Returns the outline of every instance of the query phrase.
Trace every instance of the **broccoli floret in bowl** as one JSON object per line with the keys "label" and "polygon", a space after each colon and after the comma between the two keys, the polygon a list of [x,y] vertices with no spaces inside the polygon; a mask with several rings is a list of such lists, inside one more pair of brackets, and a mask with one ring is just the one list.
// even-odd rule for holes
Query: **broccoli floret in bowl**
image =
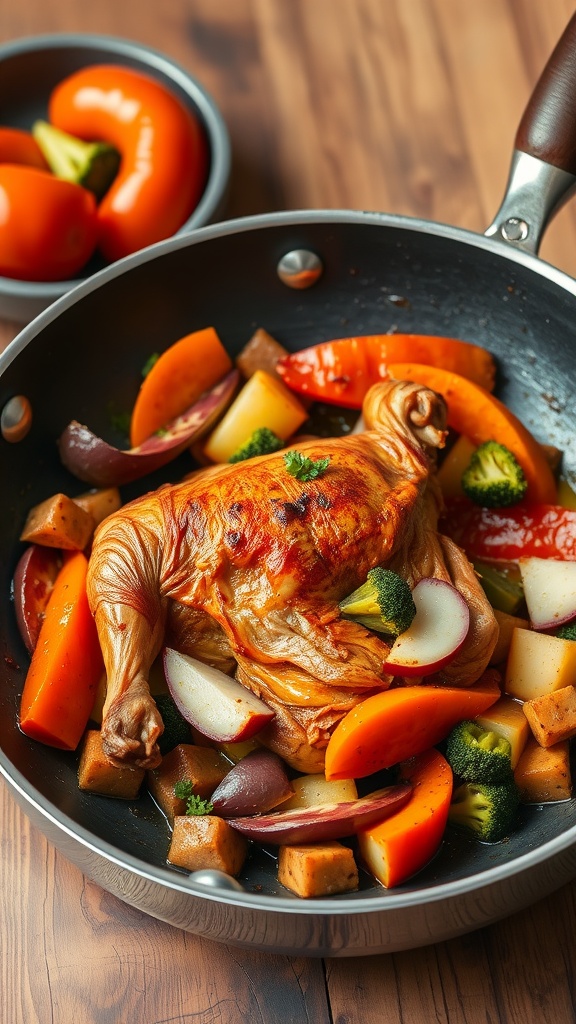
{"label": "broccoli floret in bowl", "polygon": [[472,832],[477,838],[485,842],[497,842],[503,839],[513,830],[520,801],[518,788],[512,778],[507,781],[496,784],[490,783],[465,781],[454,790],[448,816],[449,823]]}
{"label": "broccoli floret in bowl", "polygon": [[499,508],[511,506],[520,502],[526,493],[527,483],[523,470],[511,451],[503,445],[492,439],[480,445],[475,451],[462,477],[461,484],[464,494],[476,504],[489,508]]}
{"label": "broccoli floret in bowl", "polygon": [[368,572],[366,581],[338,604],[343,617],[352,618],[369,628],[395,637],[406,631],[411,624],[417,612],[409,585],[404,579],[391,570],[378,566]]}
{"label": "broccoli floret in bowl", "polygon": [[504,782],[512,778],[513,774],[511,759],[511,746],[508,740],[494,731],[484,729],[474,720],[466,720],[457,724],[452,730],[446,742],[446,757],[454,773],[464,780],[494,783]]}

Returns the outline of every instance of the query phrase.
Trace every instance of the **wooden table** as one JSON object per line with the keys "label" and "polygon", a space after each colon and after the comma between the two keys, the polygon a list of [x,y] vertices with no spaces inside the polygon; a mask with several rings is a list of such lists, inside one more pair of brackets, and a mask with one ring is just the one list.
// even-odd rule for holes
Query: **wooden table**
{"label": "wooden table", "polygon": [[[227,119],[233,141],[234,167],[228,216],[285,208],[348,207],[414,215],[482,231],[491,221],[503,192],[516,126],[532,86],[574,8],[571,0],[222,0],[140,0],[139,4],[106,0],[81,5],[71,0],[5,0],[0,10],[1,41],[44,32],[83,31],[126,36],[161,49],[189,68],[212,92]],[[92,884],[48,845],[1,788],[0,1017],[5,1024],[123,1024],[239,1022],[409,1024],[433,1021],[455,1024],[539,1024],[543,1021],[568,1024],[576,1019],[575,884],[530,909],[467,937],[417,951],[351,960],[318,960],[267,955],[216,945],[145,917]],[[542,248],[543,257],[576,276],[576,214],[568,206],[551,226]],[[2,324],[0,336],[5,344],[17,333],[14,325]]]}

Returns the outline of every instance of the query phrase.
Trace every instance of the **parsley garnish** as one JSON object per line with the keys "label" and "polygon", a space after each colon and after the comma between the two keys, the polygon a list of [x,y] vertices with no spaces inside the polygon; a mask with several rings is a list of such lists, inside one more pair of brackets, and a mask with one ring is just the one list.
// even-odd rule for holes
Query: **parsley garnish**
{"label": "parsley garnish", "polygon": [[194,793],[191,781],[187,780],[177,782],[174,787],[174,793],[177,798],[186,800],[186,815],[201,815],[210,814],[213,809],[213,805],[210,801],[203,799]]}
{"label": "parsley garnish", "polygon": [[287,472],[298,480],[306,482],[315,479],[324,473],[327,468],[330,461],[329,457],[314,460],[295,450],[291,450],[284,454],[284,461]]}

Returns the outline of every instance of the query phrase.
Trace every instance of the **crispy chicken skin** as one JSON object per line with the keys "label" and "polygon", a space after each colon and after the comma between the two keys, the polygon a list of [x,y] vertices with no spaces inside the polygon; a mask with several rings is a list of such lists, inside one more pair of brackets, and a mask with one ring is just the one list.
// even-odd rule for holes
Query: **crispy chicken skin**
{"label": "crispy chicken skin", "polygon": [[487,664],[498,634],[495,619],[464,553],[436,533],[441,500],[433,475],[434,449],[445,444],[445,406],[440,396],[416,384],[395,381],[376,384],[366,396],[363,411],[366,432],[333,439],[305,441],[297,448],[313,459],[329,456],[328,468],[319,478],[303,484],[287,473],[282,452],[238,464],[200,470],[178,485],[167,485],[125,506],[97,529],[89,566],[88,591],[109,678],[102,728],[105,751],[116,760],[151,768],[160,761],[156,740],[164,727],[146,683],[150,667],[166,638],[172,646],[236,674],[242,683],[264,699],[277,713],[260,738],[299,771],[322,771],[329,734],[340,718],[362,698],[391,684],[381,667],[389,649],[383,638],[339,616],[338,601],[362,582],[373,566],[386,563],[414,583],[427,574],[449,579],[462,591],[471,609],[471,627],[465,646],[443,675],[453,684],[467,685],[479,677]]}

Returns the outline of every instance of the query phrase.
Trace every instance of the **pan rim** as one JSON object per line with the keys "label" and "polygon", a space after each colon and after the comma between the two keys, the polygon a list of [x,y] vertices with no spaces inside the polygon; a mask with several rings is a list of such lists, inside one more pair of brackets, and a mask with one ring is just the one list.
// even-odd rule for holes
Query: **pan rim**
{"label": "pan rim", "polygon": [[[410,892],[396,892],[392,889],[378,889],[373,896],[364,896],[360,899],[309,898],[301,902],[289,897],[212,889],[194,883],[192,879],[171,870],[147,863],[131,854],[120,850],[107,840],[101,839],[57,808],[24,778],[0,749],[0,773],[10,790],[66,836],[90,852],[125,870],[129,870],[145,881],[154,883],[188,896],[194,895],[224,904],[233,904],[244,909],[276,911],[308,916],[311,912],[326,916],[332,915],[392,912],[425,904],[441,903],[473,893],[521,874],[562,853],[576,843],[576,825],[551,840],[496,866],[451,882],[430,885],[423,889]],[[5,762],[9,763],[12,773],[8,771]]]}
{"label": "pan rim", "polygon": [[292,226],[332,224],[336,226],[348,224],[392,228],[457,242],[498,256],[508,263],[526,268],[545,278],[576,297],[576,279],[539,256],[521,249],[512,243],[467,229],[435,221],[384,212],[347,209],[300,209],[272,212],[234,218],[184,232],[153,244],[125,257],[98,271],[56,299],[20,330],[0,356],[0,375],[32,338],[67,309],[110,281],[135,268],[152,260],[188,247],[242,233]]}

